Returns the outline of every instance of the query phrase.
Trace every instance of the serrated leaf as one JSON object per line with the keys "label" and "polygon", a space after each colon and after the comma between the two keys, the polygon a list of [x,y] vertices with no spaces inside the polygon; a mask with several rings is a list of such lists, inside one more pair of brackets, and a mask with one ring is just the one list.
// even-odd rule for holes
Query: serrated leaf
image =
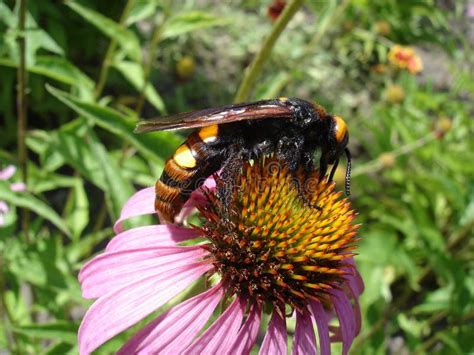
{"label": "serrated leaf", "polygon": [[129,142],[133,146],[149,160],[159,164],[163,164],[164,160],[173,153],[176,148],[183,140],[173,132],[154,132],[140,135],[133,133],[136,125],[136,119],[127,117],[112,109],[95,104],[84,102],[66,93],[48,85],[47,89],[50,93],[75,111],[79,114],[91,120],[96,124]]}
{"label": "serrated leaf", "polygon": [[214,26],[225,25],[230,23],[230,19],[216,16],[205,12],[197,11],[190,12],[186,12],[177,14],[172,17],[165,23],[162,35],[163,39],[174,37],[187,33]]}
{"label": "serrated leaf", "polygon": [[[115,61],[114,66],[135,88],[140,94],[144,86],[144,73],[141,65],[130,61]],[[150,83],[147,83],[145,91],[145,96],[152,105],[161,113],[166,113],[166,109],[163,101],[161,97],[155,89]]]}
{"label": "serrated leaf", "polygon": [[45,203],[29,193],[25,192],[12,192],[8,184],[0,180],[0,200],[4,200],[11,204],[15,206],[24,208],[28,209],[32,211],[38,215],[44,218],[53,224],[60,230],[68,236],[71,236],[71,232],[60,216],[50,207]]}
{"label": "serrated leaf", "polygon": [[128,55],[131,59],[137,62],[141,62],[141,50],[139,41],[135,33],[112,20],[93,10],[72,1],[67,1],[66,5],[81,16],[87,21],[93,25],[105,35],[110,38],[116,41],[119,45]]}

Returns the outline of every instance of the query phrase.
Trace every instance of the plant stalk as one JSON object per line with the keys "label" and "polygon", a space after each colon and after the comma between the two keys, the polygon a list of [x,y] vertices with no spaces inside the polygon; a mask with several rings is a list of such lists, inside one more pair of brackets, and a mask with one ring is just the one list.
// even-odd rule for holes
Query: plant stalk
{"label": "plant stalk", "polygon": [[[112,38],[109,44],[100,70],[99,77],[95,90],[94,96],[96,100],[100,97],[102,93],[106,83],[110,67],[113,62],[113,56],[117,47],[117,43],[116,40]],[[119,23],[119,25],[124,26],[125,22],[127,19],[131,9],[134,4],[135,0],[128,0],[122,13]]]}
{"label": "plant stalk", "polygon": [[[27,172],[28,154],[26,143],[27,117],[27,102],[26,91],[27,81],[26,58],[26,40],[25,27],[27,7],[27,0],[20,0],[19,5],[19,18],[18,25],[19,35],[18,39],[19,53],[19,63],[17,71],[17,103],[18,125],[18,159],[23,181],[26,186],[28,183],[28,170]],[[21,224],[24,237],[26,242],[29,243],[29,220],[30,216],[29,211],[26,207],[21,210]]]}
{"label": "plant stalk", "polygon": [[287,4],[284,10],[278,18],[271,31],[270,35],[266,38],[257,54],[254,58],[252,62],[246,70],[243,81],[242,81],[233,102],[242,102],[248,100],[253,85],[261,72],[264,64],[268,59],[275,44],[280,35],[297,11],[303,4],[303,0],[293,0]]}

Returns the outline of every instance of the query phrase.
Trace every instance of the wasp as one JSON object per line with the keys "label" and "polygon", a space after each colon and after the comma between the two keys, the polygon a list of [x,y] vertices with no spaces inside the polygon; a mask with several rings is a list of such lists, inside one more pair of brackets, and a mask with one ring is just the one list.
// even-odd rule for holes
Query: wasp
{"label": "wasp", "polygon": [[234,180],[245,159],[257,159],[263,156],[273,154],[287,165],[290,171],[296,171],[301,165],[309,172],[313,166],[313,158],[317,150],[320,152],[319,169],[321,176],[325,176],[329,165],[333,166],[327,179],[332,180],[341,156],[344,152],[347,158],[345,188],[347,196],[350,192],[351,153],[347,147],[349,136],[347,125],[340,116],[330,114],[321,106],[305,100],[294,98],[281,97],[277,99],[230,105],[140,121],[135,132],[140,133],[153,131],[197,128],[165,163],[164,171],[155,186],[155,209],[163,221],[172,223],[193,191],[201,186],[206,178],[220,170],[220,177],[225,183],[218,195],[225,200],[230,198],[229,194]]}

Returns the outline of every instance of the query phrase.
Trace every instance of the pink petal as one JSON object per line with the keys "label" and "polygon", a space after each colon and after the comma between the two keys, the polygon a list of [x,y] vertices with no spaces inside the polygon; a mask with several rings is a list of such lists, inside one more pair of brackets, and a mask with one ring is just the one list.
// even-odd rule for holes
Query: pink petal
{"label": "pink petal", "polygon": [[196,206],[200,206],[205,205],[208,201],[203,192],[203,188],[211,190],[215,190],[216,184],[214,178],[211,176],[205,180],[204,184],[198,189],[192,192],[191,196],[185,203],[180,213],[175,219],[176,223],[182,223],[192,212],[196,207]]}
{"label": "pink petal", "polygon": [[197,246],[193,247],[175,247],[147,248],[101,254],[84,265],[79,274],[79,279],[82,289],[84,298],[98,298],[110,292],[113,292],[125,286],[147,278],[154,275],[157,276],[179,267],[195,262],[208,253],[200,247]]}
{"label": "pink petal", "polygon": [[347,259],[347,263],[351,265],[353,267],[344,268],[344,269],[348,274],[346,278],[352,291],[357,297],[361,295],[364,290],[364,283],[362,278],[360,274],[357,269],[356,265],[353,258]]}
{"label": "pink petal", "polygon": [[0,213],[8,213],[9,209],[10,210],[8,206],[5,201],[0,201]]}
{"label": "pink petal", "polygon": [[179,354],[190,344],[204,326],[214,311],[217,305],[224,295],[224,291],[220,283],[218,285],[205,292],[194,297],[172,308],[147,325],[122,347],[118,353],[119,355],[138,354]]}
{"label": "pink petal", "polygon": [[154,187],[150,187],[141,190],[135,193],[125,204],[122,210],[119,218],[114,226],[114,230],[117,234],[123,230],[123,221],[132,217],[149,214],[153,214],[155,213],[154,209],[155,195]]}
{"label": "pink petal", "polygon": [[249,354],[252,348],[256,341],[258,335],[261,319],[261,308],[257,304],[253,304],[249,314],[245,322],[239,331],[238,335],[229,353],[232,354]]}
{"label": "pink petal", "polygon": [[321,355],[330,355],[331,353],[330,341],[329,332],[329,320],[326,312],[324,308],[320,302],[312,301],[310,305],[312,313],[317,325],[318,330],[319,342],[319,346]]}
{"label": "pink petal", "polygon": [[268,329],[259,352],[259,354],[266,355],[276,355],[278,354],[283,355],[287,355],[287,341],[286,320],[281,318],[278,312],[274,311],[268,327]]}
{"label": "pink petal", "polygon": [[242,323],[243,315],[245,308],[245,302],[238,298],[236,298],[232,303],[218,319],[189,347],[182,353],[185,354],[226,354],[234,342]]}
{"label": "pink petal", "polygon": [[296,355],[312,354],[316,355],[317,351],[315,335],[313,327],[312,319],[308,313],[303,314],[297,311],[296,314],[296,326],[294,339],[292,353]]}
{"label": "pink petal", "polygon": [[339,320],[342,335],[343,355],[347,354],[355,336],[356,327],[355,316],[349,301],[348,298],[343,291],[337,290],[332,290],[332,299],[335,310]]}
{"label": "pink petal", "polygon": [[80,354],[87,354],[93,351],[105,342],[144,318],[154,311],[162,306],[189,286],[204,273],[213,268],[210,264],[199,263],[181,268],[167,275],[153,276],[122,288],[116,292],[111,292],[97,300],[89,309],[84,317],[79,330],[78,338]]}
{"label": "pink petal", "polygon": [[106,252],[129,250],[148,247],[169,246],[173,246],[177,243],[197,237],[197,233],[191,229],[168,224],[170,225],[154,225],[138,227],[122,232],[110,241],[106,248]]}
{"label": "pink petal", "polygon": [[5,169],[0,170],[0,180],[7,180],[11,178],[14,174],[16,171],[16,167],[12,165],[8,165]]}
{"label": "pink petal", "polygon": [[24,191],[26,190],[26,186],[25,184],[21,182],[16,182],[18,183],[13,183],[10,185],[10,189],[14,192],[19,192]]}

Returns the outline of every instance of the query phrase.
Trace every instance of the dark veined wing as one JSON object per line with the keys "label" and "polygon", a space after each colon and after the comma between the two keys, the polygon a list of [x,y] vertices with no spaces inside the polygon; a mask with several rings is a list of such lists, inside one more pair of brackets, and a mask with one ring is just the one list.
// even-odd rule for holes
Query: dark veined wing
{"label": "dark veined wing", "polygon": [[165,130],[172,130],[203,127],[215,124],[221,124],[246,120],[255,120],[267,118],[292,118],[292,113],[289,107],[279,100],[264,100],[259,102],[238,104],[206,109],[195,111],[182,113],[175,115],[144,120],[139,121],[135,130],[136,133]]}

